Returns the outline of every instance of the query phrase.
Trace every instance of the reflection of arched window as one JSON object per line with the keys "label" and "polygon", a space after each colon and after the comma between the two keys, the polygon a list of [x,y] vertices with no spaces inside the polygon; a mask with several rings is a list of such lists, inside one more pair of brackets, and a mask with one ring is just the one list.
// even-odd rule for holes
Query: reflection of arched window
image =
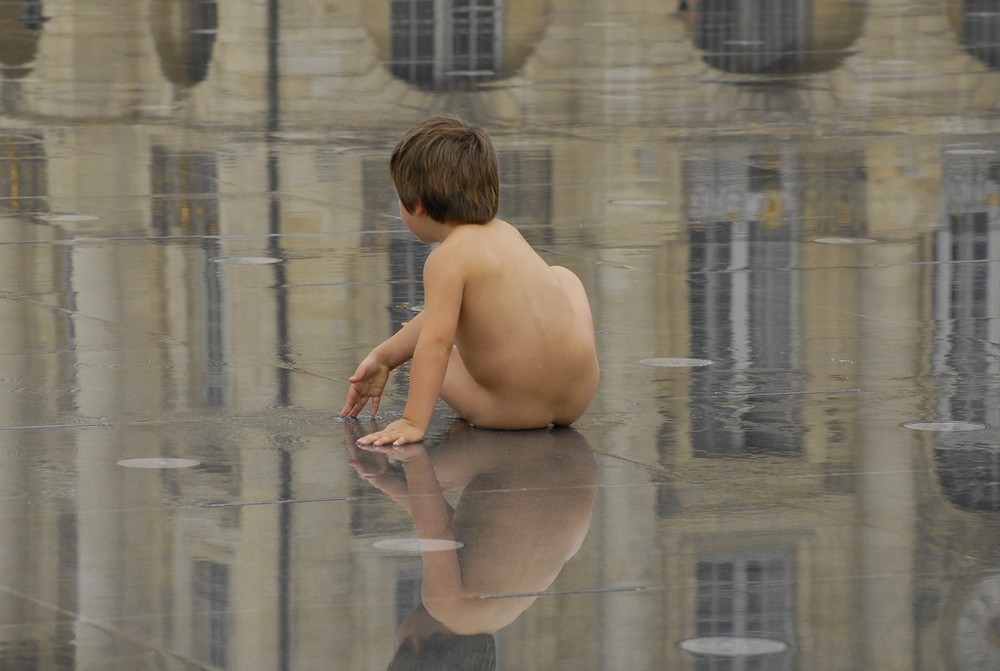
{"label": "reflection of arched window", "polygon": [[503,63],[502,42],[502,0],[391,0],[390,26],[391,56],[391,70],[394,75],[420,87],[437,90],[466,88],[478,82],[498,78]]}
{"label": "reflection of arched window", "polygon": [[961,5],[959,33],[961,42],[969,53],[991,68],[1000,68],[1000,8],[995,0],[958,0]]}
{"label": "reflection of arched window", "polygon": [[23,78],[30,71],[29,64],[35,59],[40,31],[48,19],[44,14],[42,2],[37,0],[28,2],[22,1],[15,1],[0,2],[0,74],[9,79]]}
{"label": "reflection of arched window", "polygon": [[164,74],[170,82],[183,87],[191,86],[204,80],[211,58],[218,27],[218,15],[217,2],[213,0],[154,0],[152,15],[152,29]]}
{"label": "reflection of arched window", "polygon": [[723,71],[741,73],[794,73],[826,70],[836,66],[849,52],[849,48],[860,32],[864,14],[863,4],[852,0],[771,0],[767,2],[756,0],[699,0],[688,6],[689,23],[693,26],[696,46],[705,52],[704,58],[708,64]]}
{"label": "reflection of arched window", "polygon": [[706,52],[705,59],[710,65],[726,71],[754,73],[798,71],[808,48],[807,6],[803,0],[779,0],[765,3],[741,0],[700,0],[695,44]]}
{"label": "reflection of arched window", "polygon": [[[799,342],[797,243],[793,238],[788,209],[797,208],[794,185],[785,182],[778,160],[772,157],[750,157],[747,169],[733,170],[731,156],[719,160],[687,163],[685,171],[689,194],[689,307],[692,356],[717,362],[694,376],[693,403],[719,406],[710,411],[692,413],[694,456],[721,457],[756,452],[787,455],[801,453],[804,429],[796,420],[797,406],[786,397],[800,389],[802,381],[797,375]],[[713,391],[727,389],[728,395],[720,399]]]}
{"label": "reflection of arched window", "polygon": [[42,138],[38,136],[18,135],[14,136],[0,136],[0,210],[34,213],[46,210],[47,171],[46,166],[47,162]]}
{"label": "reflection of arched window", "polygon": [[[936,413],[939,419],[977,423],[1000,426],[1000,360],[994,343],[1000,342],[1000,323],[995,309],[1000,303],[1000,168],[995,155],[977,148],[968,153],[962,146],[946,149],[943,161],[945,220],[935,235],[934,258],[934,335],[932,371],[938,386]],[[947,433],[934,436],[936,466],[940,482],[951,501],[962,507],[985,510],[1000,510],[1000,446],[978,442],[976,434]]]}

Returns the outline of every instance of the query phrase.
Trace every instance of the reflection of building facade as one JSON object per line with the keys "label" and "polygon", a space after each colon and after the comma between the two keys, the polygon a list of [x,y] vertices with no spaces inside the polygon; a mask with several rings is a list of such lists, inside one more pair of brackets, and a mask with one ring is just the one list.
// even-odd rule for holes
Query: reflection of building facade
{"label": "reflection of building facade", "polygon": [[[608,496],[598,528],[573,571],[617,570],[616,550],[636,540],[616,536],[636,524],[661,541],[645,564],[621,573],[667,587],[667,594],[606,598],[604,616],[621,615],[641,641],[627,646],[615,622],[589,622],[611,668],[645,668],[662,658],[688,669],[725,668],[723,659],[697,659],[676,647],[677,641],[731,633],[780,640],[793,646],[757,668],[800,669],[913,668],[912,659],[866,666],[841,651],[876,647],[882,635],[892,651],[920,649],[927,659],[952,659],[929,640],[934,623],[962,634],[996,604],[994,579],[977,575],[958,585],[910,585],[888,578],[865,601],[857,575],[893,571],[913,560],[915,506],[909,436],[859,425],[855,390],[911,378],[926,364],[941,378],[939,415],[997,425],[996,319],[986,313],[956,314],[955,305],[995,306],[997,283],[997,170],[994,159],[944,152],[944,184],[932,189],[908,146],[890,140],[801,152],[788,147],[727,147],[693,156],[676,139],[677,123],[664,124],[662,142],[638,144],[613,112],[626,107],[626,120],[752,118],[757,110],[712,101],[722,88],[743,102],[752,94],[713,79],[695,92],[676,91],[677,108],[657,97],[672,76],[706,72],[680,24],[659,11],[636,33],[600,13],[575,14],[562,3],[343,3],[319,13],[313,3],[283,2],[282,102],[289,127],[394,125],[383,133],[298,142],[292,132],[272,145],[282,177],[281,251],[290,261],[280,296],[273,270],[215,263],[224,257],[272,254],[260,238],[268,233],[268,147],[255,135],[236,132],[216,146],[190,126],[263,126],[266,17],[256,4],[150,2],[113,20],[130,39],[112,48],[148,52],[150,67],[138,74],[107,70],[103,51],[76,48],[102,30],[96,24],[71,35],[46,22],[12,56],[13,42],[0,43],[5,83],[18,82],[17,132],[0,138],[0,215],[24,236],[87,237],[84,224],[32,228],[27,216],[51,209],[100,215],[103,231],[160,235],[164,244],[153,248],[78,243],[47,259],[0,248],[0,273],[20,272],[74,291],[60,319],[6,313],[21,343],[77,344],[73,360],[52,370],[86,395],[58,400],[59,410],[93,417],[234,409],[251,414],[279,404],[275,352],[286,346],[318,376],[294,375],[287,391],[294,407],[328,411],[331,379],[355,359],[354,344],[327,355],[333,343],[375,343],[423,302],[417,274],[427,250],[399,233],[384,143],[423,109],[443,105],[435,90],[491,121],[545,121],[551,108],[616,144],[552,134],[532,143],[497,135],[504,189],[500,211],[537,244],[579,241],[578,270],[596,290],[606,361],[606,398],[650,380],[632,365],[640,352],[711,358],[717,366],[664,380],[661,443],[634,435],[635,456],[704,477],[733,468],[724,457],[753,453],[767,475],[785,475],[786,514],[777,519],[755,491],[724,493],[657,486],[645,510],[623,510]],[[176,562],[170,596],[192,613],[186,631],[154,635],[219,668],[238,668],[237,647],[269,660],[280,657],[270,594],[258,596],[259,585],[284,585],[295,603],[312,604],[314,584],[328,584],[365,613],[334,624],[286,614],[292,641],[334,654],[358,644],[354,626],[388,637],[413,587],[413,562],[394,564],[392,579],[364,560],[365,535],[386,524],[347,504],[332,522],[319,511],[296,510],[295,524],[338,530],[325,555],[285,573],[260,538],[304,552],[307,542],[281,535],[293,522],[265,508],[221,511],[216,524],[155,530],[160,548]],[[757,16],[739,30],[769,30],[759,40],[781,56],[716,50],[724,70],[757,73],[791,65],[832,78],[845,94],[879,67],[864,60],[907,44],[911,36],[876,32],[818,49],[845,67],[834,74],[816,64],[821,9],[802,1],[778,3],[792,13]],[[920,501],[974,553],[984,511],[997,511],[996,448],[949,436],[930,441],[942,496]],[[273,500],[283,493],[260,489],[261,471],[301,495],[343,478],[342,465],[304,459],[291,448],[220,430],[197,448],[240,471],[240,491],[196,490],[206,500]],[[51,528],[53,556],[73,556],[104,585],[79,595],[79,612],[103,617],[142,603],[134,592],[104,604],[122,570],[108,524],[92,516],[73,534],[62,521]],[[854,343],[869,325],[855,316],[887,312],[903,342],[929,288],[939,329],[925,359],[910,351],[898,370],[886,370],[874,353],[829,351],[830,340]],[[938,222],[899,215],[912,192],[944,208],[946,224],[935,233],[934,277],[912,282],[920,245],[890,240],[876,248],[818,249],[811,237],[880,235],[879,222],[896,221],[906,236],[918,240]],[[144,439],[140,431],[115,438],[83,436],[79,498],[97,504],[121,483],[82,456],[117,456]],[[157,117],[179,104],[179,124],[76,125],[51,133],[46,116]],[[515,626],[556,632],[579,603],[555,599],[537,604]],[[862,483],[852,445],[885,445],[892,457],[873,470],[895,475]],[[889,548],[829,518],[858,514],[874,528],[901,528]],[[8,393],[7,423],[30,423],[38,409]],[[905,611],[916,602],[922,610],[891,626],[880,616],[879,595]],[[717,413],[692,417],[683,391],[702,402],[716,389],[730,390],[712,403]],[[134,332],[114,333],[76,313],[117,320],[125,313]],[[123,277],[121,258],[144,253],[148,275]],[[332,99],[365,90],[357,109],[327,113]],[[532,84],[503,92],[471,84],[519,77]],[[387,322],[356,318],[359,304],[389,308]],[[614,305],[638,290],[649,309],[640,315]],[[102,658],[98,635],[81,646],[81,663]],[[824,270],[831,258],[889,271]],[[863,600],[870,629],[843,627]],[[868,506],[880,488],[898,494],[889,510]],[[719,518],[736,497],[749,505],[742,519]],[[102,203],[125,192],[137,197],[125,213]],[[287,308],[290,343],[278,343],[277,313]],[[167,479],[143,495],[156,502],[169,497],[173,484]],[[78,108],[76,95],[96,81],[106,88]],[[862,295],[859,277],[880,286],[881,299]],[[37,570],[5,555],[6,574]],[[144,376],[121,379],[119,355]],[[276,454],[271,462],[248,462],[244,450]],[[856,28],[859,3],[837,4]],[[970,92],[985,68],[953,85]],[[333,235],[338,248],[315,250],[315,239]],[[62,142],[81,149],[85,160],[66,158]],[[16,490],[22,474],[7,474],[2,491]],[[555,662],[553,651],[536,650],[533,659]],[[141,333],[166,333],[167,342],[149,342]],[[450,23],[426,22],[447,8]]]}

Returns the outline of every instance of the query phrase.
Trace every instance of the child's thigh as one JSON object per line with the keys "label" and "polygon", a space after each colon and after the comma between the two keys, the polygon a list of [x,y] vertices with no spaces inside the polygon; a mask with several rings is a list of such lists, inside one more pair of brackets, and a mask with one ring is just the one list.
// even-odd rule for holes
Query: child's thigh
{"label": "child's thigh", "polygon": [[501,429],[517,429],[540,428],[548,426],[553,420],[544,409],[526,399],[517,399],[505,398],[482,386],[469,372],[461,358],[457,348],[453,348],[441,393],[442,397],[450,407],[469,423],[482,428]]}

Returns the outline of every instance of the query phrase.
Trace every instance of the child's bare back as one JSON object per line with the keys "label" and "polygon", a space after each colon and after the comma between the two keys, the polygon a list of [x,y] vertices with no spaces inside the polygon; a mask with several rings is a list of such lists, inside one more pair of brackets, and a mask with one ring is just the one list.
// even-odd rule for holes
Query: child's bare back
{"label": "child's bare back", "polygon": [[568,269],[550,267],[509,223],[496,219],[485,225],[460,227],[433,253],[462,273],[463,290],[455,340],[462,367],[450,365],[441,396],[470,423],[491,428],[537,428],[552,424],[567,425],[579,418],[595,393],[598,374],[592,318],[581,283]]}
{"label": "child's bare back", "polygon": [[422,440],[439,396],[472,424],[487,428],[525,429],[573,423],[585,410],[597,390],[599,377],[592,316],[584,287],[578,278],[566,268],[548,266],[513,226],[496,218],[499,190],[496,156],[488,135],[457,117],[440,114],[416,125],[396,144],[389,167],[399,198],[400,218],[422,243],[439,243],[424,265],[425,310],[401,330],[371,351],[349,379],[351,387],[341,415],[356,417],[370,400],[375,414],[390,371],[412,359],[409,394],[402,418],[359,440],[359,444],[401,444]]}

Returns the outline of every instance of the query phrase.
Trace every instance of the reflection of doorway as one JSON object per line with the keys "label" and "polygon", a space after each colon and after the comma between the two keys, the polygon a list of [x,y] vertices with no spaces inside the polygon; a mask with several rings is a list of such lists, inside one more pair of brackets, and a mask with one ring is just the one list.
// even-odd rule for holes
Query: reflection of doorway
{"label": "reflection of doorway", "polygon": [[467,88],[478,82],[497,78],[503,64],[502,17],[504,0],[390,0],[390,14],[391,70],[394,75],[417,86],[434,90]]}
{"label": "reflection of doorway", "polygon": [[218,3],[214,0],[154,0],[151,17],[152,29],[163,72],[168,80],[181,87],[190,87],[204,80],[207,74],[218,29]]}

